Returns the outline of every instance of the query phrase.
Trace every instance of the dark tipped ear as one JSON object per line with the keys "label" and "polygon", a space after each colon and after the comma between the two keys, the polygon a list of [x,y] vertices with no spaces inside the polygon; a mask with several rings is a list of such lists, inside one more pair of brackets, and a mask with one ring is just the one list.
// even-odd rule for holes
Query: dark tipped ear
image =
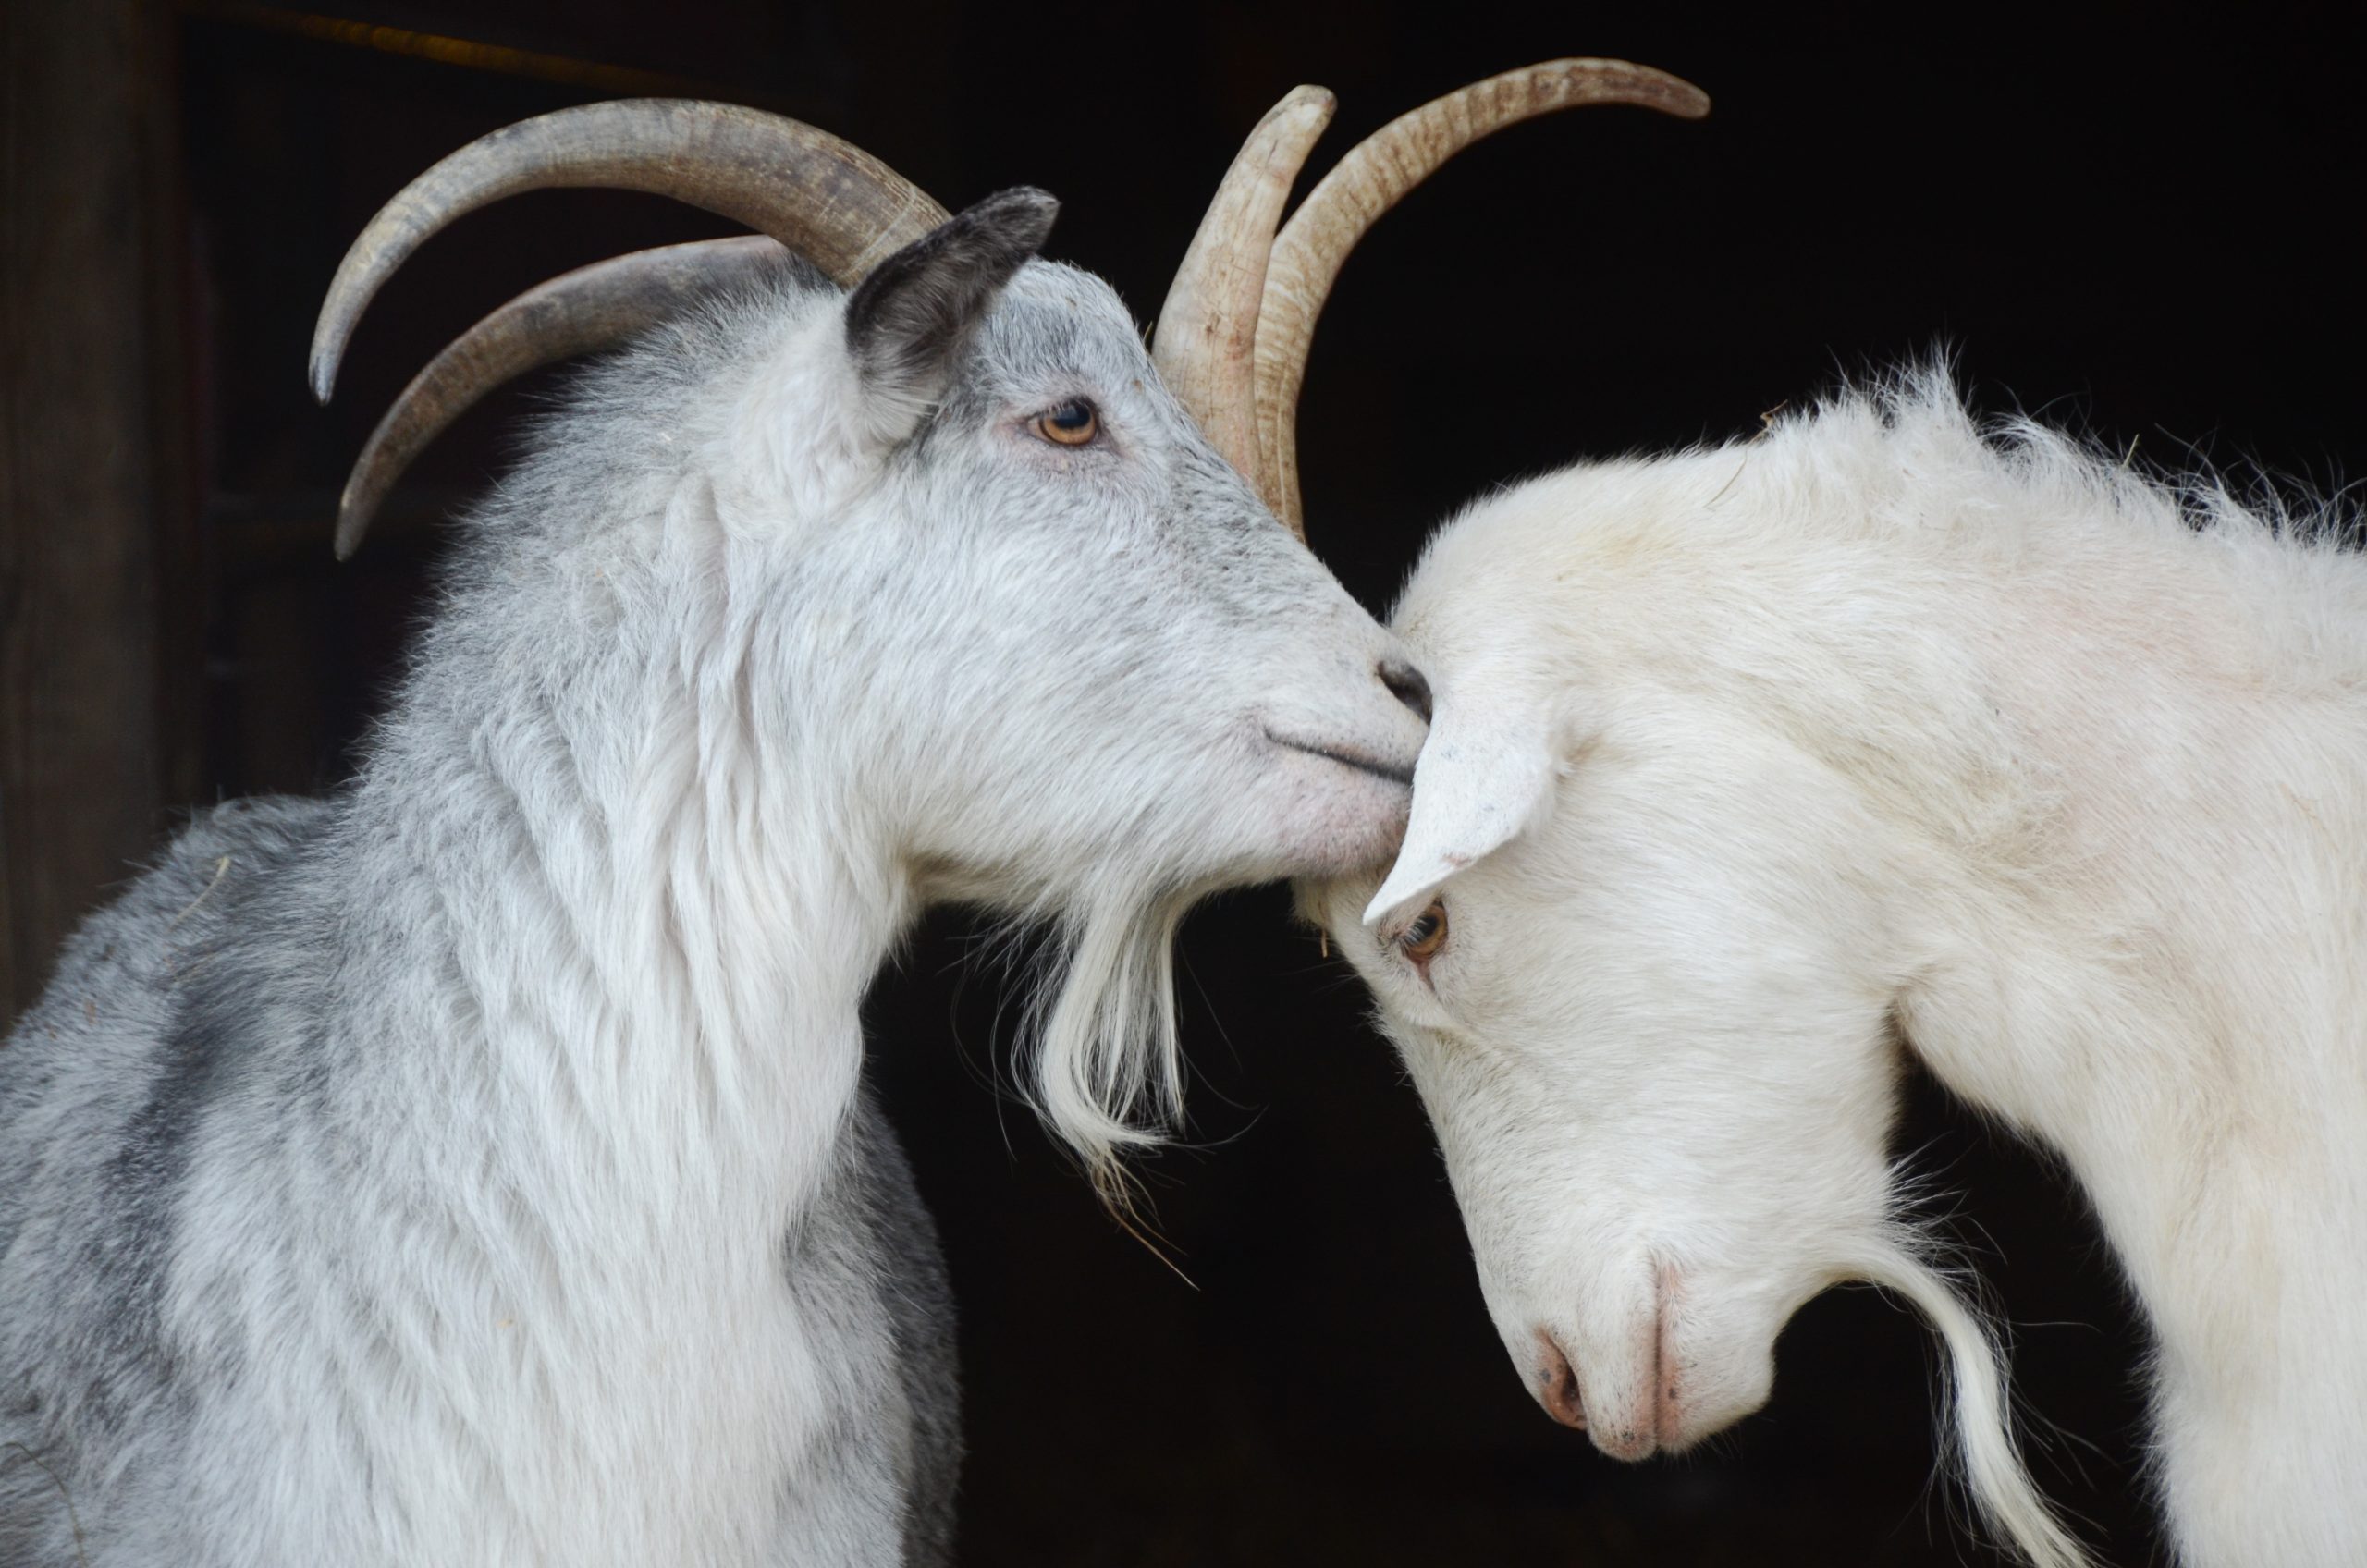
{"label": "dark tipped ear", "polygon": [[881,262],[853,291],[845,307],[846,345],[865,390],[875,402],[873,426],[890,438],[901,438],[942,395],[976,325],[1009,279],[1044,244],[1058,213],[1058,202],[1043,190],[1022,186],[987,197]]}

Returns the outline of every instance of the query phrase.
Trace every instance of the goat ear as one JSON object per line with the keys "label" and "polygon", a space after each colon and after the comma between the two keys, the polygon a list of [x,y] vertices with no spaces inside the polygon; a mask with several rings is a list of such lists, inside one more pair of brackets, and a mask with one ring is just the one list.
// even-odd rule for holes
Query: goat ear
{"label": "goat ear", "polygon": [[1058,212],[1058,202],[1041,190],[1021,187],[988,196],[879,263],[847,300],[844,317],[846,348],[865,393],[874,433],[891,442],[906,437],[943,395],[978,323],[1011,277],[1044,244]]}
{"label": "goat ear", "polygon": [[1453,876],[1514,838],[1544,814],[1557,776],[1558,741],[1550,717],[1501,694],[1497,704],[1458,703],[1442,694],[1438,712],[1417,764],[1409,824],[1398,858],[1362,916],[1368,927],[1431,895]]}

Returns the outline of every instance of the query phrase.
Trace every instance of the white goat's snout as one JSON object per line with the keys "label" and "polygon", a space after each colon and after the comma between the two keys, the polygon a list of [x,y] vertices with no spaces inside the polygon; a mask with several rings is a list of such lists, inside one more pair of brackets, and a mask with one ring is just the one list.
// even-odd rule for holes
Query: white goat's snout
{"label": "white goat's snout", "polygon": [[1585,1379],[1551,1330],[1537,1329],[1538,1358],[1531,1380],[1534,1393],[1548,1415],[1564,1426],[1587,1433],[1599,1451],[1610,1457],[1629,1462],[1643,1460],[1662,1449],[1682,1446],[1682,1435],[1674,1429],[1676,1402],[1658,1374],[1660,1358],[1656,1326],[1646,1325],[1640,1353],[1589,1359]]}
{"label": "white goat's snout", "polygon": [[1595,1270],[1572,1292],[1551,1291],[1549,1310],[1531,1320],[1525,1338],[1504,1335],[1517,1365],[1527,1359],[1530,1390],[1547,1414],[1564,1426],[1586,1432],[1598,1449],[1615,1459],[1635,1460],[1649,1456],[1659,1445],[1662,1304],[1657,1274],[1638,1257],[1633,1263]]}
{"label": "white goat's snout", "polygon": [[1560,1336],[1541,1327],[1535,1331],[1536,1359],[1530,1380],[1533,1392],[1547,1414],[1562,1425],[1587,1433],[1600,1452],[1622,1461],[1639,1461],[1664,1448],[1683,1446],[1675,1391],[1663,1378],[1660,1327],[1656,1317],[1624,1337],[1635,1341],[1610,1354],[1585,1358],[1587,1375],[1583,1379],[1564,1343],[1577,1344],[1576,1336]]}
{"label": "white goat's snout", "polygon": [[1536,1331],[1539,1357],[1534,1378],[1537,1396],[1548,1414],[1563,1425],[1576,1430],[1588,1430],[1588,1424],[1582,1391],[1566,1356],[1549,1332],[1542,1329]]}
{"label": "white goat's snout", "polygon": [[1651,1285],[1604,1321],[1592,1325],[1537,1326],[1532,1329],[1527,1381],[1540,1405],[1556,1422],[1587,1434],[1602,1453],[1625,1462],[1681,1451],[1764,1403],[1771,1379],[1750,1373],[1748,1357],[1695,1342],[1686,1329],[1677,1272],[1663,1264],[1652,1271]]}

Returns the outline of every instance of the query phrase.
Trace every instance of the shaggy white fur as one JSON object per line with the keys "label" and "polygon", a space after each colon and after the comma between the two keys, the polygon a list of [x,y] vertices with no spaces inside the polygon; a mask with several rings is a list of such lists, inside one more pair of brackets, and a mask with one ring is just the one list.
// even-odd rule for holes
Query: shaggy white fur
{"label": "shaggy white fur", "polygon": [[2367,1562],[2367,560],[2336,545],[2334,520],[2248,507],[2214,484],[2171,487],[2026,422],[1981,431],[1937,374],[1783,419],[1761,439],[1668,457],[1585,464],[1490,496],[1439,532],[1394,616],[1438,694],[1406,844],[1391,873],[1307,886],[1301,895],[1369,982],[1439,1130],[1502,1338],[1542,1397],[1623,1456],[1688,1444],[1767,1399],[1775,1334],[1798,1305],[1838,1280],[1870,1277],[1915,1299],[1951,1340],[1972,1488],[1994,1524],[2040,1563],[2080,1560],[2015,1464],[1979,1333],[1902,1230],[1886,1148],[1900,1040],[1956,1094],[2061,1155],[2092,1201],[2154,1329],[2159,1478],[2181,1560],[2202,1568]]}

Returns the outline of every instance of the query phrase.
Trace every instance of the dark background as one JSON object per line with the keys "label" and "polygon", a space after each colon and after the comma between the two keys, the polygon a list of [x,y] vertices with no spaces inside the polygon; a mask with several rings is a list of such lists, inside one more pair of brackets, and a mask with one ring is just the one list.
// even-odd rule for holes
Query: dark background
{"label": "dark background", "polygon": [[[6,0],[6,364],[0,377],[0,851],[7,893],[5,983],[18,1006],[37,991],[62,926],[193,802],[334,784],[397,660],[448,508],[499,472],[508,432],[548,378],[493,400],[426,455],[350,565],[326,547],[336,487],[386,400],[434,349],[517,289],[599,255],[727,229],[705,215],[631,194],[537,193],[463,221],[408,265],[363,325],[333,409],[312,406],[300,374],[313,310],[342,248],[378,203],[435,158],[497,125],[588,98],[652,92],[730,97],[808,117],[872,150],[954,207],[1013,182],[1044,184],[1067,203],[1050,251],[1102,272],[1147,320],[1240,136],[1293,83],[1321,81],[1342,103],[1314,169],[1393,115],[1482,75],[1564,53],[1620,55],[1686,75],[1717,103],[1702,125],[1602,109],[1521,126],[1464,155],[1368,238],[1325,314],[1303,406],[1302,450],[1314,546],[1380,612],[1430,522],[1483,484],[1580,457],[1727,436],[1850,372],[1948,350],[1981,407],[2037,410],[2144,461],[2256,465],[2325,493],[2362,465],[2356,239],[2362,144],[2345,6],[1691,7],[1203,4],[1168,7],[698,0],[326,5]],[[1220,900],[1185,933],[1195,1144],[1150,1165],[1159,1220],[1192,1286],[1113,1227],[1008,1094],[1005,988],[961,914],[937,916],[872,999],[873,1059],[944,1230],[963,1307],[970,1442],[963,1544],[970,1563],[1938,1563],[1988,1560],[1953,1523],[1962,1501],[1933,1482],[1932,1362],[1917,1323],[1862,1290],[1815,1303],[1784,1335],[1773,1404],[1699,1454],[1621,1467],[1536,1411],[1489,1327],[1430,1136],[1355,986],[1269,890]],[[2140,1484],[2140,1338],[2086,1211],[2042,1163],[1919,1084],[1899,1139],[1966,1195],[1956,1224],[2012,1317],[2041,1482],[2116,1562],[2160,1561]]]}

